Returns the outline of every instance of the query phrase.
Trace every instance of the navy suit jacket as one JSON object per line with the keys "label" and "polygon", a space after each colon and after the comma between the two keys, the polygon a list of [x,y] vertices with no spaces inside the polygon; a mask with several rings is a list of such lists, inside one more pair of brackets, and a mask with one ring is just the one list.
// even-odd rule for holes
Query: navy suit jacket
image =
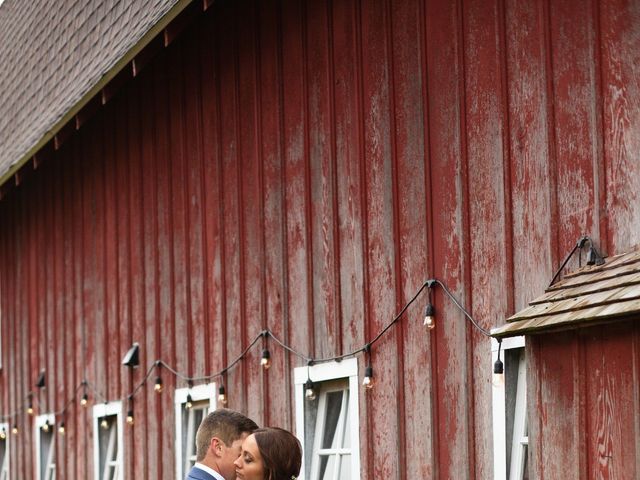
{"label": "navy suit jacket", "polygon": [[192,467],[185,480],[215,480],[215,477],[214,477],[208,473],[198,468],[194,467]]}

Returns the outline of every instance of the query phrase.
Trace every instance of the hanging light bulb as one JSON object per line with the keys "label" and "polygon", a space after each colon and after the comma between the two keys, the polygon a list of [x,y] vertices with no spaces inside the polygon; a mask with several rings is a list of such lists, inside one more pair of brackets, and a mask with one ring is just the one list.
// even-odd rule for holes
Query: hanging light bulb
{"label": "hanging light bulb", "polygon": [[185,409],[190,410],[193,406],[193,400],[191,394],[189,393],[186,398]]}
{"label": "hanging light bulb", "polygon": [[500,358],[501,348],[501,340],[498,340],[498,350],[497,359],[494,363],[493,372],[493,386],[502,386],[504,383],[504,365]]}
{"label": "hanging light bulb", "polygon": [[365,368],[365,373],[364,378],[362,384],[364,388],[368,390],[373,388],[374,384],[373,369],[370,365]]}
{"label": "hanging light bulb", "polygon": [[127,411],[126,423],[129,425],[133,426],[135,421],[134,418],[134,414],[132,409],[131,409]]}
{"label": "hanging light bulb", "polygon": [[64,435],[65,433],[65,423],[63,422],[62,421],[58,429],[58,433],[61,435]]}
{"label": "hanging light bulb", "polygon": [[317,396],[315,391],[314,384],[311,380],[310,377],[305,383],[305,396],[306,400],[311,401],[315,400]]}
{"label": "hanging light bulb", "polygon": [[262,353],[262,355],[260,363],[262,367],[266,370],[270,369],[271,363],[270,353],[268,349],[264,349]]}
{"label": "hanging light bulb", "polygon": [[84,407],[87,407],[88,403],[88,394],[85,392],[82,397],[80,401],[80,405]]}
{"label": "hanging light bulb", "polygon": [[33,415],[34,413],[34,411],[32,397],[33,396],[29,395],[29,399],[27,409],[26,411],[28,415]]}
{"label": "hanging light bulb", "polygon": [[154,391],[157,393],[161,393],[163,390],[163,384],[162,380],[160,376],[159,376],[155,378]]}
{"label": "hanging light bulb", "polygon": [[20,432],[19,431],[17,424],[14,424],[12,428],[12,432],[15,436],[16,435]]}
{"label": "hanging light bulb", "polygon": [[426,306],[425,311],[425,315],[423,325],[428,328],[427,329],[431,330],[436,327],[435,326],[435,309],[433,305],[429,302]]}
{"label": "hanging light bulb", "polygon": [[109,423],[106,417],[103,417],[100,423],[101,428],[102,428],[105,430],[109,429]]}
{"label": "hanging light bulb", "polygon": [[7,436],[7,433],[5,428],[3,427],[0,431],[0,440],[6,440]]}
{"label": "hanging light bulb", "polygon": [[48,433],[50,429],[50,425],[48,420],[46,420],[42,427],[41,427],[43,432]]}
{"label": "hanging light bulb", "polygon": [[224,407],[227,403],[227,398],[225,389],[224,385],[220,385],[219,390],[218,399],[218,403]]}

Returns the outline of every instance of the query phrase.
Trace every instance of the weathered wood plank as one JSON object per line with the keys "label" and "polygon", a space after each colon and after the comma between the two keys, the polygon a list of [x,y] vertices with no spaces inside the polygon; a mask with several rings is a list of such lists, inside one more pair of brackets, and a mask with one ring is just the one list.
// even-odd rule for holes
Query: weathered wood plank
{"label": "weathered wood plank", "polygon": [[626,0],[612,0],[598,4],[598,18],[600,29],[600,36],[603,114],[603,138],[606,173],[606,201],[609,251],[619,253],[624,252],[640,242],[640,218],[635,208],[640,190],[640,171],[637,167],[639,161],[640,143],[640,86],[637,80],[640,76],[640,37],[637,30],[637,3]]}

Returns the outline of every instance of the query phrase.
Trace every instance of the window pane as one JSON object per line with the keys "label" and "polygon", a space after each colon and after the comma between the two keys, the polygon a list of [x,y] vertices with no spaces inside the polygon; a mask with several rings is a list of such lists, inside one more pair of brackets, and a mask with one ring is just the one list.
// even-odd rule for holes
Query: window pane
{"label": "window pane", "polygon": [[45,479],[47,478],[48,464],[49,460],[53,461],[53,457],[50,458],[50,454],[52,454],[52,448],[54,435],[52,426],[48,432],[44,432],[41,428],[39,431],[40,437],[40,478]]}
{"label": "window pane", "polygon": [[336,391],[327,393],[327,401],[325,421],[325,429],[321,448],[337,448],[338,439],[336,438],[336,432],[342,404],[343,391]]}
{"label": "window pane", "polygon": [[323,480],[332,480],[334,477],[334,471],[336,463],[336,456],[332,455],[324,456],[324,455],[320,457],[320,466],[318,479]]}
{"label": "window pane", "polygon": [[345,390],[345,397],[346,395],[344,410],[345,408],[344,416],[345,418],[343,427],[344,431],[343,439],[343,443],[341,446],[344,448],[351,448],[351,439],[350,435],[351,431],[351,422],[349,406],[349,390]]}
{"label": "window pane", "polygon": [[347,454],[341,456],[340,461],[340,471],[339,480],[351,480],[351,455]]}
{"label": "window pane", "polygon": [[8,458],[7,451],[8,453],[7,445],[8,447],[6,438],[5,440],[0,440],[0,480],[6,480],[8,475]]}
{"label": "window pane", "polygon": [[195,464],[197,451],[196,440],[197,429],[204,418],[208,413],[209,405],[209,401],[201,401],[199,402],[194,402],[191,409],[186,409],[184,403],[182,406],[182,456],[185,473]]}
{"label": "window pane", "polygon": [[[98,419],[98,442],[100,465],[99,464],[102,480],[111,480],[118,477],[117,470],[118,451],[117,432],[117,415],[111,415]],[[106,420],[106,429],[102,424],[102,420]]]}

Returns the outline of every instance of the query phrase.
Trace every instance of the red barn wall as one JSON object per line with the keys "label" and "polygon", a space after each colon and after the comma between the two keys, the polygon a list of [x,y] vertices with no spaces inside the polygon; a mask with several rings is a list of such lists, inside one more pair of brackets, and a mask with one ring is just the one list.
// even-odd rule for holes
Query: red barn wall
{"label": "red barn wall", "polygon": [[528,393],[528,403],[535,407],[529,428],[530,439],[536,439],[530,455],[530,478],[556,478],[581,479],[588,478],[627,479],[640,477],[640,456],[638,452],[640,401],[638,390],[640,374],[640,332],[636,319],[618,324],[590,328],[579,331],[529,338],[527,348],[531,362],[528,377],[532,387]]}
{"label": "red barn wall", "polygon": [[[582,233],[589,233],[608,254],[620,253],[639,242],[640,142],[640,26],[637,3],[620,1],[422,1],[415,0],[299,2],[220,2],[203,14],[99,112],[0,201],[0,268],[2,320],[1,403],[4,413],[18,410],[41,368],[47,368],[48,389],[38,395],[39,409],[59,410],[85,375],[110,400],[126,396],[157,357],[192,377],[222,369],[264,328],[316,358],[357,349],[381,330],[427,278],[440,278],[485,327],[495,326],[543,291],[560,261]],[[437,292],[438,326],[431,334],[421,329],[422,298],[372,351],[377,387],[360,398],[362,478],[488,478],[492,477],[490,346],[447,299]],[[246,412],[260,423],[294,427],[292,371],[301,361],[272,346],[274,366],[265,374],[258,365],[259,348],[227,375],[230,407]],[[155,395],[149,385],[135,397],[136,425],[125,432],[125,473],[127,478],[173,478],[173,397]],[[93,468],[89,411],[71,408],[66,439],[57,443],[58,478],[88,478]],[[19,416],[22,433],[11,445],[11,459],[14,478],[33,478],[34,458],[31,418]],[[141,367],[131,375],[119,362],[133,341],[141,342]],[[557,353],[570,362],[594,362],[570,348]],[[565,439],[563,458],[583,452],[580,442]],[[547,458],[540,450],[535,458],[542,479]],[[557,404],[558,418],[573,412],[573,404]],[[578,461],[567,478],[583,478]],[[638,341],[626,345],[637,358]],[[168,393],[176,380],[165,374]]]}

